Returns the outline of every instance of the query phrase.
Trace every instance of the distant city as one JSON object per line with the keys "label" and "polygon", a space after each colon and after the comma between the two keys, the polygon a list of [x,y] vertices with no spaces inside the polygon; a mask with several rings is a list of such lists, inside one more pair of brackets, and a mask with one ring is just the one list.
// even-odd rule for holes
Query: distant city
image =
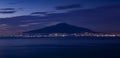
{"label": "distant city", "polygon": [[85,32],[87,33],[74,33],[70,34],[64,33],[56,33],[46,34],[36,33],[38,34],[34,34],[20,33],[8,35],[0,35],[0,37],[84,37],[82,36],[87,37],[120,37],[120,34],[118,33],[89,33]]}

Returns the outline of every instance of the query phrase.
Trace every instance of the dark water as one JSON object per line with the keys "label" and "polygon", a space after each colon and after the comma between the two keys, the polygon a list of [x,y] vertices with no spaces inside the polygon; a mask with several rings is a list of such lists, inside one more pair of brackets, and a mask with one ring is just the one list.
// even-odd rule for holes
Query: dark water
{"label": "dark water", "polygon": [[64,38],[1,38],[0,41],[0,58],[120,58],[120,38],[118,37],[106,37],[102,38],[94,37],[68,37]]}

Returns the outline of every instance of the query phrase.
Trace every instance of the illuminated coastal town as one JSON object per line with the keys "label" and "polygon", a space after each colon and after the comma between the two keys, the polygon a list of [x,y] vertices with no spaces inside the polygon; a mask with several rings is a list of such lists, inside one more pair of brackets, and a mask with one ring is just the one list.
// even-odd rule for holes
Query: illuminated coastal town
{"label": "illuminated coastal town", "polygon": [[33,34],[23,33],[19,33],[6,35],[0,35],[0,37],[29,37],[33,38],[34,37],[39,37],[37,38],[42,37],[120,37],[120,34],[118,33],[89,33],[85,32],[87,33],[74,33],[70,34],[64,33],[58,33],[44,34],[39,33],[37,34]]}

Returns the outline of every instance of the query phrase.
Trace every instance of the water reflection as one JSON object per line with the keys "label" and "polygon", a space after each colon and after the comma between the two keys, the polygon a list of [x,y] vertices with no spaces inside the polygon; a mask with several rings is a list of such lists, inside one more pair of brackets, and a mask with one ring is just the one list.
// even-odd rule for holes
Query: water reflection
{"label": "water reflection", "polygon": [[50,38],[34,39],[10,39],[6,38],[8,39],[0,39],[0,58],[112,58],[116,57],[115,58],[119,57],[120,52],[119,48],[120,50],[120,40],[118,38],[102,39],[102,38],[97,40],[93,38],[94,40],[82,38],[81,39],[79,38],[68,38],[70,39],[66,38],[67,39],[59,38]]}

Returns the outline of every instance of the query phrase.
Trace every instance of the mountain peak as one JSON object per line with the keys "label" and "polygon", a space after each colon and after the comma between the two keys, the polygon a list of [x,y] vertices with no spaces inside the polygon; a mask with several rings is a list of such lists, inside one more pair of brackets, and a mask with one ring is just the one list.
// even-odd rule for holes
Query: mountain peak
{"label": "mountain peak", "polygon": [[58,23],[60,24],[56,24],[59,25],[70,25],[66,23]]}
{"label": "mountain peak", "polygon": [[68,26],[72,26],[72,25],[65,23],[59,23],[53,26],[59,26],[63,27]]}

